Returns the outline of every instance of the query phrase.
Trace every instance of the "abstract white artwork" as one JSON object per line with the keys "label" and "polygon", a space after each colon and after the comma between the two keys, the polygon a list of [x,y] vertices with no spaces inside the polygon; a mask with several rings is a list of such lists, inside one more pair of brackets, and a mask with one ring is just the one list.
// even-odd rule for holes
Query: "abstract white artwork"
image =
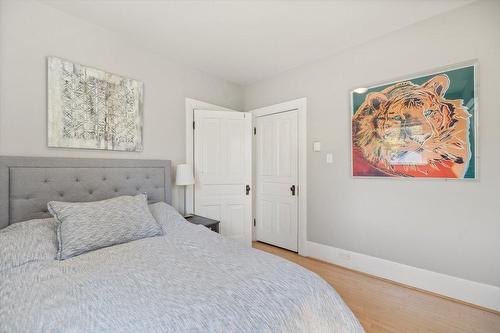
{"label": "abstract white artwork", "polygon": [[57,147],[131,151],[142,151],[143,147],[143,83],[135,80],[126,78],[55,57],[48,57],[48,147]]}

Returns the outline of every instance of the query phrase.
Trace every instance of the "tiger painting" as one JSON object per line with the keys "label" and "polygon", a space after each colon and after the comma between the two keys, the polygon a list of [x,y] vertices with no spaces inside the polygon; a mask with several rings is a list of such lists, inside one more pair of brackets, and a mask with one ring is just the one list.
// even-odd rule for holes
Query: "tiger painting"
{"label": "tiger painting", "polygon": [[378,92],[369,92],[352,117],[352,132],[353,176],[360,176],[451,178],[463,178],[467,170],[471,157],[471,144],[469,139],[470,119],[471,115],[461,99],[448,100],[445,95],[450,85],[450,78],[445,74],[440,74],[432,77],[421,85],[408,81],[396,83]]}

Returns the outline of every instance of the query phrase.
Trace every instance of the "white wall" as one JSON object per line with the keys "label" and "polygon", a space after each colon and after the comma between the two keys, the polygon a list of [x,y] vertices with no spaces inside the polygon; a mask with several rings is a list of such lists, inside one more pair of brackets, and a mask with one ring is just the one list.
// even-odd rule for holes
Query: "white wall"
{"label": "white wall", "polygon": [[[0,155],[11,155],[118,158],[171,159],[175,164],[185,160],[185,97],[190,97],[235,109],[242,109],[241,87],[175,64],[162,57],[144,50],[128,41],[126,37],[86,22],[38,2],[20,1],[0,1]],[[142,80],[145,88],[144,113],[144,152],[138,153],[47,148],[46,119],[46,58],[50,54],[118,74]]]}
{"label": "white wall", "polygon": [[[500,69],[500,2],[494,1],[478,2],[393,33],[319,62],[283,74],[275,78],[256,83],[244,89],[245,110],[247,110],[301,97],[308,98],[308,183],[308,240],[478,282],[500,286],[500,143],[500,111],[499,107]],[[475,58],[479,60],[480,127],[479,134],[479,181],[402,181],[386,179],[351,179],[350,174],[349,150],[350,146],[350,103],[349,90],[355,88]],[[312,153],[312,143],[315,139],[322,141],[322,153]],[[334,164],[325,164],[325,152],[333,152]]]}

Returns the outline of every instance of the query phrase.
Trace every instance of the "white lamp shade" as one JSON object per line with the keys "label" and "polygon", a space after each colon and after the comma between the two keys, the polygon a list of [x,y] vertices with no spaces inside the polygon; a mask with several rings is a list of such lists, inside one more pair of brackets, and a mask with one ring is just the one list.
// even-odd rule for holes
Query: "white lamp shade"
{"label": "white lamp shade", "polygon": [[176,185],[193,185],[195,182],[192,170],[192,167],[188,164],[179,164],[178,166],[177,164],[176,177]]}

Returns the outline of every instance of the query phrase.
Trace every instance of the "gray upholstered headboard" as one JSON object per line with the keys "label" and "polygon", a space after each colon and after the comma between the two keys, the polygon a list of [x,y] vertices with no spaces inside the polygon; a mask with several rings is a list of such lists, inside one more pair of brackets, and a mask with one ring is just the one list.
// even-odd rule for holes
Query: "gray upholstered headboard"
{"label": "gray upholstered headboard", "polygon": [[149,203],[162,201],[171,203],[171,182],[170,178],[171,162],[167,160],[96,159],[35,157],[0,157],[0,229],[14,223],[32,219],[50,217],[47,208],[47,202],[52,200],[78,202],[102,200],[122,195],[132,195],[140,193],[147,193]]}

